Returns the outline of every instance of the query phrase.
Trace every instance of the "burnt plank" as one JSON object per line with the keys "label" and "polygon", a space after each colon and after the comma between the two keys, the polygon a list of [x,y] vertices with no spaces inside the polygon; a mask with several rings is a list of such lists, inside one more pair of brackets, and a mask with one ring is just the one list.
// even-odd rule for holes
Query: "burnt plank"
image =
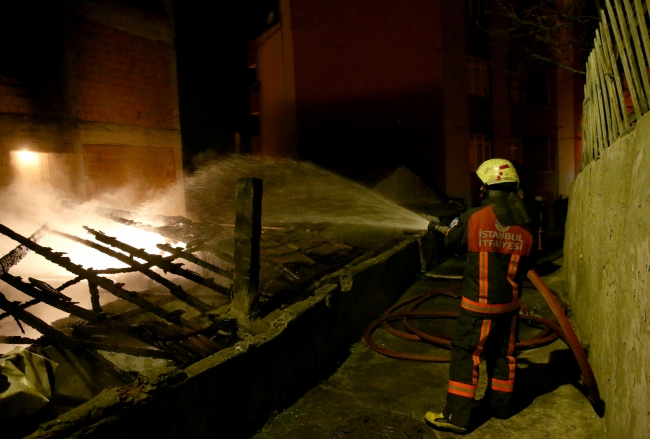
{"label": "burnt plank", "polygon": [[56,231],[52,231],[52,233],[94,249],[114,258],[128,265],[146,276],[162,285],[170,291],[170,293],[193,308],[204,314],[214,308],[212,306],[186,293],[182,287],[170,281],[159,274],[151,270],[149,264],[143,264],[136,262],[133,258],[94,242],[87,240],[65,233]]}
{"label": "burnt plank", "polygon": [[95,351],[91,349],[85,349],[73,339],[52,327],[44,321],[19,307],[15,304],[7,299],[5,295],[0,292],[0,308],[7,312],[19,320],[35,329],[46,337],[52,342],[63,348],[73,351],[110,374],[126,383],[133,381],[134,377],[122,370],[118,368]]}
{"label": "burnt plank", "polygon": [[259,293],[260,249],[262,197],[262,180],[255,178],[242,178],[237,181],[235,231],[235,251],[234,256],[235,262],[233,284],[233,298],[232,305],[235,310],[245,315],[250,315],[256,305]]}
{"label": "burnt plank", "polygon": [[150,254],[142,249],[138,249],[125,243],[121,242],[114,237],[108,236],[101,232],[85,226],[83,227],[99,241],[103,243],[129,253],[132,257],[136,257],[144,260],[148,263],[155,265],[167,272],[176,274],[220,293],[229,295],[231,290],[214,282],[213,279],[203,277],[196,273],[186,269],[182,268],[182,264],[172,262],[167,258],[157,255]]}
{"label": "burnt plank", "polygon": [[183,326],[192,327],[190,323],[181,317],[178,313],[170,312],[154,305],[141,297],[135,293],[122,288],[123,284],[116,283],[109,279],[101,277],[90,270],[86,270],[80,265],[74,263],[67,257],[63,253],[57,252],[33,242],[5,226],[0,223],[0,232],[23,245],[54,263],[61,266],[75,275],[82,276],[89,281],[94,283],[118,297],[133,303],[169,322]]}

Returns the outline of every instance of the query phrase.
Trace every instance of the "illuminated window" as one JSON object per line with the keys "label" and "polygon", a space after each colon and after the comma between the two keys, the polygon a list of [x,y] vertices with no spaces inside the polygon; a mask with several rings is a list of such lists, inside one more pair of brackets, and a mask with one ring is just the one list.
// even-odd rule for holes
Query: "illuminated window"
{"label": "illuminated window", "polygon": [[488,64],[487,60],[469,56],[467,58],[467,64],[469,72],[469,94],[479,96],[489,96],[489,85]]}
{"label": "illuminated window", "polygon": [[475,171],[481,163],[491,158],[492,154],[492,146],[490,136],[485,134],[469,133],[469,140],[470,164],[470,171]]}

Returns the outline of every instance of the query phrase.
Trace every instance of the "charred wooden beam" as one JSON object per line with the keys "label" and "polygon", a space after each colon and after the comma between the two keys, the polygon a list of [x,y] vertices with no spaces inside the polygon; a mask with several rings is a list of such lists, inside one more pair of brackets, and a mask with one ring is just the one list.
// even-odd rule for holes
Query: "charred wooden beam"
{"label": "charred wooden beam", "polygon": [[[168,227],[157,227],[152,225],[131,220],[119,217],[119,216],[112,215],[106,217],[120,224],[139,229],[145,231],[160,234],[160,235],[175,241],[186,241],[188,234],[181,231],[176,230],[172,230]],[[192,222],[188,220],[190,223]]]}
{"label": "charred wooden beam", "polygon": [[168,244],[159,244],[156,246],[160,249],[170,253],[170,254],[176,258],[181,258],[186,260],[197,265],[207,269],[219,275],[231,280],[233,279],[233,274],[232,272],[216,266],[212,264],[197,257],[191,253],[186,251],[181,247],[173,247]]}
{"label": "charred wooden beam", "polygon": [[[209,253],[219,259],[230,265],[234,264],[234,258],[233,254],[228,253],[224,251],[217,250],[213,245],[208,245],[204,242],[199,244],[196,240],[191,249],[190,248],[190,243],[185,250],[188,253],[192,253],[198,251],[205,251]],[[234,228],[234,225],[230,226]]]}
{"label": "charred wooden beam", "polygon": [[161,330],[160,337],[161,341],[166,342],[177,342],[182,343],[194,350],[199,352],[203,356],[208,355],[222,349],[222,346],[208,337],[204,334],[207,330],[206,328],[202,328],[193,330],[183,328],[179,331],[171,327],[163,325],[164,324],[155,323],[156,327]]}
{"label": "charred wooden beam", "polygon": [[143,347],[135,347],[106,343],[91,341],[77,341],[76,342],[83,347],[91,349],[124,354],[141,357],[164,359],[172,359],[169,354],[161,350]]}
{"label": "charred wooden beam", "polygon": [[[0,259],[0,274],[7,272],[12,267],[19,263],[30,251],[30,249],[23,245],[19,245]],[[38,242],[48,231],[47,225],[43,225],[33,234],[28,239],[34,242]]]}
{"label": "charred wooden beam", "polygon": [[155,265],[167,272],[175,274],[190,280],[220,293],[230,295],[230,290],[214,282],[213,278],[205,278],[196,273],[186,269],[182,268],[182,264],[170,262],[167,258],[157,255],[153,255],[141,249],[136,248],[127,244],[123,243],[114,237],[107,236],[101,232],[85,226],[83,227],[99,241],[128,253],[133,257],[139,258],[147,262]]}
{"label": "charred wooden beam", "polygon": [[175,312],[170,312],[152,304],[135,293],[127,290],[123,288],[123,284],[116,283],[109,279],[100,276],[89,270],[84,269],[82,266],[74,263],[67,257],[63,253],[57,252],[33,242],[3,225],[0,223],[0,233],[1,233],[16,241],[49,260],[78,276],[82,276],[90,282],[94,283],[107,291],[120,298],[141,307],[163,319],[172,323],[188,327],[193,327],[190,323]]}
{"label": "charred wooden beam", "polygon": [[[114,320],[123,321],[135,318],[142,314],[146,313],[147,311],[141,308],[135,308],[130,310],[115,314],[108,317],[109,320]],[[158,300],[154,302],[158,306],[163,306],[177,299],[171,295],[172,294],[163,296]]]}
{"label": "charred wooden beam", "polygon": [[[41,303],[41,301],[37,299],[33,299],[29,301],[22,303],[18,305],[20,309],[26,309],[39,303]],[[7,317],[11,315],[10,314],[6,312],[0,314],[0,320],[2,320]]]}
{"label": "charred wooden beam", "polygon": [[[151,323],[146,322],[141,324],[128,325],[128,335],[140,340],[151,346],[153,348],[134,347],[132,351],[130,346],[104,343],[93,339],[95,337],[100,336],[105,339],[124,333],[119,326],[112,326],[110,321],[106,322],[102,322],[97,325],[84,323],[77,323],[72,326],[73,331],[72,334],[77,342],[86,347],[92,347],[96,349],[113,352],[124,353],[131,355],[170,359],[182,364],[198,359],[206,355],[202,353],[195,353],[189,357],[183,349],[180,353],[174,342],[177,340],[165,340],[166,336],[159,332],[147,330],[147,326]],[[176,334],[178,337],[179,332],[166,324],[157,321],[155,324],[167,327],[166,333]],[[102,326],[106,323],[110,324],[107,326]],[[93,342],[95,346],[88,345]],[[214,349],[209,352],[212,353],[216,351]],[[137,352],[139,348],[141,352]]]}
{"label": "charred wooden beam", "polygon": [[94,270],[95,273],[100,274],[120,274],[131,273],[136,271],[138,271],[131,267],[127,267],[125,268],[110,268],[106,269]]}
{"label": "charred wooden beam", "polygon": [[[80,203],[68,201],[63,201],[62,206],[73,210],[82,206],[87,209],[98,215],[112,220],[118,223],[146,231],[156,233],[176,241],[182,241],[187,242],[189,237],[196,238],[195,233],[204,234],[205,230],[220,227],[232,228],[235,224],[196,223],[189,219],[181,216],[166,216],[158,215],[152,218],[156,223],[161,223],[165,225],[159,227],[144,223],[135,221],[137,215],[132,212],[103,207],[83,205]],[[219,259],[231,264],[234,262],[234,256],[225,252],[212,249],[208,251]],[[223,275],[232,280],[232,276]],[[282,229],[275,227],[270,227],[270,229]],[[210,267],[204,266],[206,268],[212,271]]]}
{"label": "charred wooden beam", "polygon": [[233,298],[232,305],[235,310],[245,315],[250,315],[257,301],[259,293],[260,249],[262,197],[262,180],[255,178],[242,178],[237,181],[235,231],[235,248],[234,255],[235,261],[233,285]]}
{"label": "charred wooden beam", "polygon": [[68,288],[69,287],[74,285],[84,280],[84,278],[80,276],[78,276],[64,283],[55,289],[60,292]]}
{"label": "charred wooden beam", "polygon": [[109,337],[112,336],[124,336],[124,332],[117,325],[113,326],[104,324],[104,322],[93,322],[80,321],[70,324],[69,326],[72,330],[72,337],[76,339],[84,339],[95,336]]}
{"label": "charred wooden beam", "polygon": [[[21,309],[25,309],[39,303],[46,303],[49,305],[75,316],[91,322],[97,322],[103,325],[100,330],[105,332],[109,329],[115,329],[122,333],[129,335],[148,344],[152,343],[152,339],[143,339],[128,326],[121,324],[120,321],[125,319],[132,318],[147,312],[145,309],[138,308],[118,314],[109,315],[101,311],[97,311],[94,317],[86,312],[85,308],[70,306],[69,301],[62,302],[58,296],[50,296],[51,300],[43,301],[36,298],[18,305]],[[31,283],[30,284],[23,282],[21,278],[7,274],[6,276],[0,278],[10,285],[27,295],[32,296],[44,297],[43,295],[48,293],[38,289]],[[164,297],[156,302],[156,305],[161,306],[175,299],[172,295]],[[10,314],[5,312],[0,314],[0,320],[10,316]],[[84,278],[78,277],[72,280],[80,281]],[[63,287],[59,287],[55,289],[60,292]],[[42,285],[46,283],[38,281]],[[51,287],[45,291],[53,289]]]}
{"label": "charred wooden beam", "polygon": [[87,210],[97,215],[110,219],[115,222],[142,230],[157,233],[177,241],[185,241],[185,237],[183,231],[169,230],[168,226],[187,225],[191,227],[192,221],[183,217],[175,217],[157,216],[153,219],[158,222],[162,222],[165,226],[159,228],[145,223],[138,222],[134,220],[138,215],[133,212],[103,207],[82,204],[77,202],[67,201],[62,201],[62,207],[74,210],[82,209]]}
{"label": "charred wooden beam", "polygon": [[137,327],[141,330],[149,334],[153,338],[158,340],[154,346],[167,352],[180,363],[188,364],[196,361],[206,356],[183,343],[179,343],[174,341],[165,341],[161,340],[168,334],[167,328],[163,325],[159,325],[159,322],[143,322]]}
{"label": "charred wooden beam", "polygon": [[233,264],[234,262],[234,256],[230,254],[226,253],[222,251],[219,251],[213,248],[212,248],[208,250],[207,251],[217,258],[222,260],[226,262],[226,263]]}
{"label": "charred wooden beam", "polygon": [[133,258],[94,242],[61,232],[56,231],[52,231],[52,233],[97,250],[122,262],[130,266],[134,269],[162,285],[169,290],[172,295],[202,313],[206,313],[215,308],[210,305],[197,298],[186,293],[182,287],[172,282],[150,269],[151,264],[143,264],[136,262]]}
{"label": "charred wooden beam", "polygon": [[85,320],[92,321],[101,319],[97,314],[73,303],[70,298],[59,292],[44,282],[29,277],[29,283],[24,282],[20,277],[14,276],[8,273],[4,273],[0,278],[4,282],[18,290],[30,296],[39,301],[47,304],[65,312],[76,316]]}
{"label": "charred wooden beam", "polygon": [[115,216],[124,219],[133,219],[136,215],[135,213],[128,211],[116,209],[90,205],[72,201],[64,200],[60,203],[62,207],[73,210],[77,210],[81,209],[85,211],[89,211],[95,214],[100,216],[107,217]]}
{"label": "charred wooden beam", "polygon": [[[133,331],[130,326],[110,318],[111,316],[105,313],[88,310],[79,306],[68,297],[58,291],[45,282],[33,278],[29,278],[29,283],[25,282],[19,277],[4,273],[0,278],[9,285],[29,296],[33,297],[39,303],[45,303],[55,308],[70,314],[81,319],[98,324],[102,324],[138,339],[150,345],[154,341],[148,338],[142,339],[137,332]],[[32,301],[19,305],[19,307],[23,308]]]}
{"label": "charred wooden beam", "polygon": [[46,337],[52,342],[63,348],[73,351],[85,359],[101,368],[106,372],[126,383],[133,381],[134,377],[122,370],[118,368],[95,351],[91,349],[85,349],[73,339],[55,329],[39,318],[26,311],[7,299],[4,294],[0,293],[0,309],[2,309],[21,321],[35,329]]}
{"label": "charred wooden beam", "polygon": [[[167,216],[157,215],[151,220],[165,225],[159,227],[144,223],[135,221],[137,215],[132,212],[102,207],[85,205],[84,207],[96,214],[112,220],[118,223],[150,232],[178,241],[188,242],[188,238],[196,238],[196,234],[204,235],[207,230],[211,230],[217,227],[234,228],[234,224],[208,223],[196,223],[189,219],[181,216]],[[233,275],[221,269],[186,252],[191,257],[178,256],[232,280]],[[225,252],[210,248],[209,253],[221,260],[230,264],[234,263],[234,255]],[[75,209],[82,207],[81,203],[65,201],[61,205],[66,208]],[[263,229],[278,230],[283,230],[283,227],[263,227]],[[163,245],[171,249],[175,247]],[[219,291],[225,294],[227,292]]]}
{"label": "charred wooden beam", "polygon": [[32,344],[38,342],[36,341],[38,340],[25,337],[17,336],[0,336],[0,344]]}
{"label": "charred wooden beam", "polygon": [[[5,273],[0,278],[11,286],[41,302],[68,313],[83,320],[101,325],[105,325],[107,329],[112,329],[132,337],[152,346],[156,346],[159,340],[150,336],[149,334],[139,329],[135,326],[123,323],[118,319],[111,318],[117,316],[109,316],[104,313],[99,313],[80,307],[74,303],[68,298],[54,289],[45,282],[30,278],[30,283],[23,282],[21,278]],[[19,308],[24,309],[28,303],[17,305]]]}
{"label": "charred wooden beam", "polygon": [[173,328],[160,322],[150,321],[140,323],[137,327],[148,333],[154,338],[159,340],[154,346],[171,354],[181,363],[189,364],[215,352],[222,348],[219,344],[211,340],[203,334],[186,334],[180,333]]}
{"label": "charred wooden beam", "polygon": [[216,250],[212,248],[208,250],[205,250],[217,258],[222,260],[229,264],[234,264],[234,256],[227,253]]}
{"label": "charred wooden beam", "polygon": [[[138,271],[138,269],[131,267],[127,267],[123,268],[109,268],[105,269],[93,270],[96,274],[117,274],[132,273]],[[149,263],[144,264],[140,264],[140,266],[146,268],[151,268],[156,264]],[[177,258],[169,256],[164,258],[170,261],[172,261]],[[51,233],[56,233],[55,231]]]}
{"label": "charred wooden beam", "polygon": [[[9,269],[19,263],[31,250],[23,245],[19,245],[0,259],[0,276],[9,271]],[[29,238],[31,241],[36,242],[40,241],[45,234],[49,232],[47,225],[43,225],[34,233]],[[34,299],[27,302],[20,304],[21,309],[25,309],[41,302],[39,299]],[[10,315],[7,313],[2,313],[0,316],[0,321]],[[81,279],[74,281],[69,281],[66,287],[78,282]]]}
{"label": "charred wooden beam", "polygon": [[97,285],[92,283],[89,283],[88,285],[91,298],[91,302],[92,310],[96,313],[101,313],[102,311],[99,298],[99,291]]}

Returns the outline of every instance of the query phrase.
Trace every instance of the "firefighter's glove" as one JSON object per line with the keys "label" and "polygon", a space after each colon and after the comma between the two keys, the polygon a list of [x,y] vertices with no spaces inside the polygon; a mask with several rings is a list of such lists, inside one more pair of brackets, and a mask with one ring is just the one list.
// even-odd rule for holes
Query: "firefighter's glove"
{"label": "firefighter's glove", "polygon": [[450,228],[441,224],[440,223],[435,221],[431,221],[428,226],[428,230],[438,232],[444,235],[445,235],[449,232]]}

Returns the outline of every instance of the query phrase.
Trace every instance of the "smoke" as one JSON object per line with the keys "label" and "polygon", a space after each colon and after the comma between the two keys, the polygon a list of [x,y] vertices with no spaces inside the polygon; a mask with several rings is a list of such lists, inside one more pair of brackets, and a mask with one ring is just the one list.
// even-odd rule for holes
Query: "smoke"
{"label": "smoke", "polygon": [[[82,226],[89,226],[108,235],[113,236],[138,248],[143,248],[152,253],[160,253],[155,244],[166,242],[160,235],[125,226],[94,214],[90,205],[128,207],[133,189],[128,187],[89,202],[73,210],[63,207],[61,197],[49,185],[36,185],[16,182],[10,186],[0,189],[0,199],[3,205],[0,211],[0,223],[24,236],[29,236],[46,223],[48,228],[91,240]],[[39,244],[67,254],[71,261],[84,267],[97,269],[126,267],[123,263],[83,245],[52,234],[46,234],[39,242]],[[9,273],[15,276],[21,276],[25,282],[29,276],[44,281],[56,288],[75,276],[61,267],[48,261],[34,252],[30,252],[22,261],[10,269]],[[87,283],[83,281],[63,292],[82,307],[90,308],[90,296]],[[67,314],[45,304],[36,304],[27,310],[48,323],[67,316]],[[0,281],[0,290],[9,300],[25,302],[32,298]],[[0,321],[0,335],[21,335],[20,329],[12,317],[8,317]],[[0,234],[0,256],[4,255],[20,244]],[[26,337],[38,338],[40,334],[23,323]],[[102,302],[114,300],[112,296],[101,291]],[[0,345],[0,353],[9,351],[14,345]]]}
{"label": "smoke", "polygon": [[[402,229],[425,230],[428,222],[415,213],[401,207],[374,191],[310,163],[286,159],[260,160],[243,156],[233,156],[225,159],[210,161],[197,170],[194,174],[144,203],[136,211],[135,220],[151,223],[156,215],[186,215],[195,220],[232,224],[235,218],[235,195],[237,178],[256,177],[264,179],[262,216],[264,225],[306,225],[322,223],[343,224]],[[29,236],[46,223],[50,229],[89,239],[83,226],[89,226],[138,248],[142,248],[151,253],[160,253],[155,244],[166,242],[162,236],[126,226],[96,215],[92,206],[100,206],[129,210],[143,197],[143,191],[127,186],[90,201],[73,210],[63,207],[61,196],[48,185],[33,185],[17,182],[9,187],[0,190],[0,198],[3,204],[0,214],[0,223],[24,236]],[[58,252],[65,252],[72,261],[87,268],[99,269],[125,267],[122,263],[95,250],[48,233],[39,243]],[[74,277],[71,273],[32,252],[9,271],[12,275],[35,278],[46,282],[55,288]],[[82,282],[64,292],[82,307],[91,308],[87,282]],[[65,317],[64,313],[43,303],[29,308],[30,312],[48,322]],[[0,291],[10,300],[24,302],[32,299],[0,281]],[[21,332],[12,318],[0,319],[0,335],[17,335]],[[0,256],[9,252],[19,244],[0,234]],[[36,332],[24,325],[27,337],[39,337]],[[9,350],[12,346],[0,344],[0,352]],[[112,300],[112,295],[102,295],[103,301]],[[127,282],[126,288],[138,290]]]}

